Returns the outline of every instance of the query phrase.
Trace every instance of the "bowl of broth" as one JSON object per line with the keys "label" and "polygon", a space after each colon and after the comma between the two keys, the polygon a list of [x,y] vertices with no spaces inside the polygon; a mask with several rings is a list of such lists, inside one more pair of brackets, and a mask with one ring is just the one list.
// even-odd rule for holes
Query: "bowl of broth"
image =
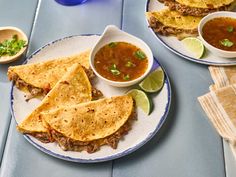
{"label": "bowl of broth", "polygon": [[139,82],[146,77],[150,71],[153,64],[153,56],[151,50],[145,42],[123,31],[112,25],[109,25],[105,30],[100,39],[94,47],[91,52],[90,57],[90,65],[96,75],[102,80],[108,84],[113,86],[120,87],[125,87],[133,85]]}
{"label": "bowl of broth", "polygon": [[208,15],[203,18],[200,22],[198,28],[199,36],[205,46],[214,54],[221,57],[226,58],[235,58],[236,56],[236,37],[235,39],[236,33],[236,12],[231,12],[222,11],[218,12],[215,12]]}

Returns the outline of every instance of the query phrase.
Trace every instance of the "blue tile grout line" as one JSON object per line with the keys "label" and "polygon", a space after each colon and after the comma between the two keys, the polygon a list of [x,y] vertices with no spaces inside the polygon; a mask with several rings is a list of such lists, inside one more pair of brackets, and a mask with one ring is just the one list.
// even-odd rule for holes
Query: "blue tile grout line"
{"label": "blue tile grout line", "polygon": [[30,34],[29,37],[28,48],[27,49],[26,58],[29,54],[29,47],[31,43],[32,38],[32,34],[34,30],[36,22],[37,17],[39,12],[40,6],[42,0],[38,0],[38,1],[35,12],[33,21]]}
{"label": "blue tile grout line", "polygon": [[[123,29],[123,25],[124,11],[124,1],[126,0],[122,0],[121,4],[122,2],[121,15],[120,27],[121,31]],[[111,167],[111,177],[113,177],[113,169],[115,160],[112,160]]]}
{"label": "blue tile grout line", "polygon": [[123,29],[123,25],[124,11],[124,0],[122,0],[122,4],[121,13],[121,21],[120,28]]}
{"label": "blue tile grout line", "polygon": [[222,137],[221,139],[222,147],[222,151],[224,162],[223,161],[224,165],[224,169],[225,177],[228,177],[226,167],[226,161],[224,151],[225,153],[224,147],[224,143]]}
{"label": "blue tile grout line", "polygon": [[1,170],[2,161],[5,149],[6,145],[7,139],[8,136],[11,123],[11,119],[12,121],[11,117],[11,113],[9,111],[8,116],[10,119],[9,124],[8,122],[8,127],[6,131],[7,132],[5,136],[3,141],[4,143],[3,142],[3,147],[2,152],[0,158],[0,168]]}
{"label": "blue tile grout line", "polygon": [[[41,2],[41,0],[38,0],[34,15],[32,26],[30,31],[29,38],[28,46],[31,46],[30,45],[32,37],[32,32],[34,28],[36,20],[38,15],[39,9]],[[5,138],[5,141],[4,146],[2,151],[2,155],[0,157],[0,169],[2,165],[2,162],[6,146],[7,142],[7,137],[8,137],[11,124],[12,119],[11,114],[10,112],[8,115],[10,118],[9,124]],[[28,55],[29,49],[29,47],[27,49],[26,55]]]}

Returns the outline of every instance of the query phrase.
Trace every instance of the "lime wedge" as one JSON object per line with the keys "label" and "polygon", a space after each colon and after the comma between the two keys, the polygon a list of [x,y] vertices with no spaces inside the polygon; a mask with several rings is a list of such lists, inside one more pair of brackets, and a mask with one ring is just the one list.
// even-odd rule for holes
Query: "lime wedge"
{"label": "lime wedge", "polygon": [[151,106],[152,104],[145,92],[144,92],[141,90],[135,89],[133,89],[127,92],[127,94],[131,96],[133,97],[131,98],[133,98],[135,102],[137,107],[141,108],[147,115],[149,115],[151,111]]}
{"label": "lime wedge", "polygon": [[182,40],[182,41],[187,50],[188,50],[193,53],[195,57],[199,59],[203,56],[204,52],[204,46],[201,40],[197,38],[193,37],[188,37]]}
{"label": "lime wedge", "polygon": [[143,90],[147,92],[151,93],[159,91],[162,87],[164,82],[164,73],[162,69],[160,68],[162,67],[158,67],[158,68],[148,75],[139,85],[141,88]]}

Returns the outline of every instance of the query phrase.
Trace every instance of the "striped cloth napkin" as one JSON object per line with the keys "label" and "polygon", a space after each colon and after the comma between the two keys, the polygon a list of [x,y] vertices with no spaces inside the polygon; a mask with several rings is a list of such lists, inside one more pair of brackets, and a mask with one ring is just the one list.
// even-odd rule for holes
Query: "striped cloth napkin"
{"label": "striped cloth napkin", "polygon": [[198,97],[198,99],[203,109],[217,131],[220,135],[222,137],[228,141],[235,158],[236,160],[236,66],[222,67],[210,66],[209,69],[211,75],[214,82],[214,84],[209,87],[210,92],[202,96]]}

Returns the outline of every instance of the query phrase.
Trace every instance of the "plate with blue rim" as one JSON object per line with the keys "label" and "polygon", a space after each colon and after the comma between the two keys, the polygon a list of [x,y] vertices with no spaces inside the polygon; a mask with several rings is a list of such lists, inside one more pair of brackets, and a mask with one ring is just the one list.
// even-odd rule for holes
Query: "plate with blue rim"
{"label": "plate with blue rim", "polygon": [[[182,57],[182,58],[193,62],[207,65],[224,66],[236,65],[236,59],[233,58],[231,59],[224,58],[213,55],[209,50],[205,48],[205,52],[203,57],[200,59],[196,59],[198,58],[194,57],[194,54],[187,50],[184,46],[182,42],[175,37],[171,36],[165,36],[155,33],[151,27],[150,28],[150,29],[155,37],[159,40],[161,44],[174,53]],[[157,0],[147,0],[146,7],[146,12],[159,11],[169,7],[163,6],[165,5]],[[147,25],[149,25],[148,21],[146,20],[147,21]]]}
{"label": "plate with blue rim", "polygon": [[[148,116],[139,109],[137,109],[137,119],[132,126],[132,129],[123,138],[119,143],[117,149],[113,149],[108,146],[102,146],[99,150],[94,153],[80,152],[64,151],[59,147],[57,143],[42,143],[35,138],[29,135],[24,135],[25,138],[34,146],[40,150],[50,155],[64,160],[83,163],[91,163],[107,161],[122,157],[135,151],[149,141],[159,130],[165,121],[170,107],[171,99],[171,89],[169,80],[165,71],[165,79],[164,84],[161,90],[158,94],[152,94],[152,98],[154,105],[152,113]],[[63,38],[49,43],[39,49],[26,59],[24,64],[40,62],[41,61],[45,61],[52,58],[67,56],[79,53],[93,47],[99,38],[99,35],[77,35]],[[36,98],[29,101],[25,101],[25,93],[19,90],[12,84],[11,95],[11,111],[12,115],[18,124],[40,104],[40,100],[36,99]],[[96,77],[95,87],[102,91],[105,97],[108,97],[116,95],[124,95],[130,88],[117,88],[107,85]],[[158,67],[162,67],[156,58],[152,70]]]}

